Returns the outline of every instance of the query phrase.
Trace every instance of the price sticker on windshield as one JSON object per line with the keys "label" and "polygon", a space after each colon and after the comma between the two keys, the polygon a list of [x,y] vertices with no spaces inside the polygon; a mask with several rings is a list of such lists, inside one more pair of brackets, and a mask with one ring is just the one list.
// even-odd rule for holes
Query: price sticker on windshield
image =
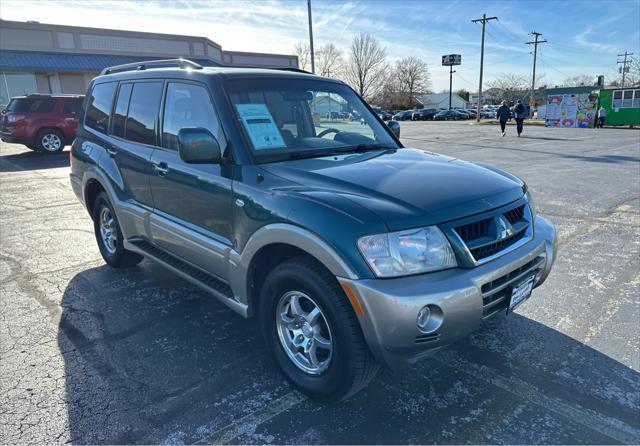
{"label": "price sticker on windshield", "polygon": [[248,134],[255,149],[258,150],[280,148],[287,147],[273,118],[266,105],[258,103],[256,104],[236,104],[235,106],[240,116],[242,122]]}

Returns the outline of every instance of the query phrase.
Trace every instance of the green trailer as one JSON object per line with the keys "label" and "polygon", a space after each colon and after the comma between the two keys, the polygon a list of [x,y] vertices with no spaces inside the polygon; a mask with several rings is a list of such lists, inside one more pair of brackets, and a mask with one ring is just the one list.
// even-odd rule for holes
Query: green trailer
{"label": "green trailer", "polygon": [[606,111],[605,126],[640,126],[640,86],[629,88],[599,89],[598,110],[602,105]]}

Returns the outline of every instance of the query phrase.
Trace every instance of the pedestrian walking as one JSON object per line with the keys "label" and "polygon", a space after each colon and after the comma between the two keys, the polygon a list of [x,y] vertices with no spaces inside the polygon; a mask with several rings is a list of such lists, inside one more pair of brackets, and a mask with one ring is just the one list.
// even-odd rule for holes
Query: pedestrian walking
{"label": "pedestrian walking", "polygon": [[501,105],[496,112],[496,116],[499,120],[502,134],[503,138],[505,135],[505,129],[507,121],[511,119],[511,112],[509,108],[506,104],[506,101],[502,101]]}
{"label": "pedestrian walking", "polygon": [[521,100],[518,100],[516,105],[514,109],[514,113],[517,127],[517,134],[519,138],[523,130],[523,122],[527,114],[526,109]]}
{"label": "pedestrian walking", "polygon": [[605,122],[606,112],[605,108],[602,105],[598,111],[597,116],[596,128],[603,128],[604,122]]}

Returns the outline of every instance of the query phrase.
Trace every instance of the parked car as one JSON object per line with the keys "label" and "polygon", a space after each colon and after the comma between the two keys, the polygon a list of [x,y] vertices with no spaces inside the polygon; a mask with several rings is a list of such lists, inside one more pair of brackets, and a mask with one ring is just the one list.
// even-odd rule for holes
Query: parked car
{"label": "parked car", "polygon": [[412,114],[415,112],[412,110],[404,110],[406,111],[401,111],[395,114],[393,117],[394,120],[399,121],[411,120],[412,118]]}
{"label": "parked car", "polygon": [[33,150],[45,153],[56,153],[61,152],[66,144],[70,144],[75,137],[80,112],[84,95],[51,95],[31,94],[33,95],[13,97],[1,114],[0,139],[5,142],[22,144]]}
{"label": "parked car", "polygon": [[381,120],[382,119],[384,121],[388,121],[393,119],[393,115],[390,112],[386,111],[382,111],[378,114]]}
{"label": "parked car", "polygon": [[[535,213],[527,185],[515,176],[490,165],[481,165],[404,147],[394,133],[400,124],[395,120],[384,126],[352,88],[340,81],[288,70],[208,67],[180,59],[175,61],[140,62],[106,69],[91,82],[78,133],[71,152],[71,186],[93,220],[95,236],[104,261],[115,268],[131,266],[148,257],[211,294],[242,316],[258,318],[262,339],[285,377],[295,386],[317,400],[332,401],[348,397],[367,385],[382,363],[397,368],[410,365],[477,329],[482,321],[498,313],[509,314],[546,280],[556,257],[556,234],[552,223]],[[314,98],[330,94],[361,115],[361,123],[343,123],[341,127],[317,127],[311,114]]]}
{"label": "parked car", "polygon": [[441,111],[434,115],[433,120],[459,120],[466,119],[465,115],[461,113],[456,110],[443,110],[445,111]]}
{"label": "parked car", "polygon": [[438,111],[437,109],[429,108],[431,109],[423,109],[417,110],[413,113],[411,118],[413,121],[424,120],[433,120],[434,115],[439,112]]}
{"label": "parked car", "polygon": [[470,116],[468,117],[471,119],[476,119],[477,117],[477,111],[472,109],[463,109],[465,110],[461,110]]}

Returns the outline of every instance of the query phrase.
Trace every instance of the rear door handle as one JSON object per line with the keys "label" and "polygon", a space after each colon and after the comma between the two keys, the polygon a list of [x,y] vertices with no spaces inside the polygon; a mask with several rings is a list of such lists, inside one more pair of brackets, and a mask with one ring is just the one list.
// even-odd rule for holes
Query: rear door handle
{"label": "rear door handle", "polygon": [[153,169],[159,174],[157,175],[163,176],[167,174],[169,170],[168,165],[164,162],[162,162],[158,164],[152,164]]}
{"label": "rear door handle", "polygon": [[117,152],[116,148],[112,147],[108,147],[106,150],[108,154],[112,157],[114,157],[117,153]]}

